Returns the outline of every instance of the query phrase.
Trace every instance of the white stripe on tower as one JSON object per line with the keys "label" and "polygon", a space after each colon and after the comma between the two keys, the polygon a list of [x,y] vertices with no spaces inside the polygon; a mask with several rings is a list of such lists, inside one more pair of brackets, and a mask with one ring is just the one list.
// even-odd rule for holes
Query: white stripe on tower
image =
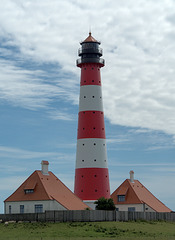
{"label": "white stripe on tower", "polygon": [[101,86],[95,85],[84,85],[80,87],[80,91],[79,108],[79,112],[82,111],[90,111],[94,110],[99,111],[103,111],[102,95]]}

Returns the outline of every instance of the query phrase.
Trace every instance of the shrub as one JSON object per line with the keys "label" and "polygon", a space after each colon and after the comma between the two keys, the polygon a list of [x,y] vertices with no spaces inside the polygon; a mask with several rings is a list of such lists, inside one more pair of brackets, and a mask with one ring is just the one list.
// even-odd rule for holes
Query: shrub
{"label": "shrub", "polygon": [[115,206],[112,198],[107,199],[103,197],[99,198],[96,202],[95,200],[96,207],[96,210],[115,210]]}

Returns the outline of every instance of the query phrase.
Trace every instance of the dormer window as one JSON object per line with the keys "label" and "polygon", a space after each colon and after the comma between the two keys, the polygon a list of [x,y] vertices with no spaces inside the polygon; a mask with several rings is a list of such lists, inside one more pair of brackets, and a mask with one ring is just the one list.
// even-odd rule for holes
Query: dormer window
{"label": "dormer window", "polygon": [[26,189],[24,190],[25,194],[29,194],[34,192],[34,189]]}
{"label": "dormer window", "polygon": [[36,186],[36,182],[30,181],[28,181],[25,186],[24,189],[25,194],[29,194],[34,193],[34,190]]}
{"label": "dormer window", "polygon": [[118,202],[124,202],[125,200],[125,195],[118,195]]}
{"label": "dormer window", "polygon": [[118,202],[125,202],[126,200],[128,189],[128,188],[129,187],[125,186],[121,188],[120,188],[117,195],[118,200],[117,198]]}

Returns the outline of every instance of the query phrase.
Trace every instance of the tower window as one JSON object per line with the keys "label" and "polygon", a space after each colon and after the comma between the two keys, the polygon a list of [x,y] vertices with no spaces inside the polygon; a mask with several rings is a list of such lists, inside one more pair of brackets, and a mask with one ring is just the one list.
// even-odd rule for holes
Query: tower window
{"label": "tower window", "polygon": [[94,70],[94,68],[91,69]]}
{"label": "tower window", "polygon": [[97,177],[97,175],[94,175],[94,177]]}
{"label": "tower window", "polygon": [[83,143],[82,145],[84,146],[86,144]]}
{"label": "tower window", "polygon": [[94,82],[94,80],[91,81]]}
{"label": "tower window", "polygon": [[105,144],[102,145],[105,146]]}
{"label": "tower window", "polygon": [[93,129],[95,130],[95,126]]}
{"label": "tower window", "polygon": [[86,70],[86,68],[83,69]]}
{"label": "tower window", "polygon": [[95,112],[92,113],[95,114]]}
{"label": "tower window", "polygon": [[84,162],[84,160],[81,161]]}
{"label": "tower window", "polygon": [[93,160],[96,161],[96,159]]}
{"label": "tower window", "polygon": [[83,190],[80,191],[83,192]]}
{"label": "tower window", "polygon": [[84,82],[86,82],[85,80]]}
{"label": "tower window", "polygon": [[85,176],[82,175],[81,177],[83,178]]}
{"label": "tower window", "polygon": [[101,83],[101,81],[98,82]]}
{"label": "tower window", "polygon": [[82,113],[85,114],[85,112]]}
{"label": "tower window", "polygon": [[86,98],[86,96],[83,97]]}
{"label": "tower window", "polygon": [[93,99],[95,96],[92,96]]}
{"label": "tower window", "polygon": [[97,192],[97,189],[95,189],[95,192]]}
{"label": "tower window", "polygon": [[85,130],[85,128],[82,129]]}
{"label": "tower window", "polygon": [[104,128],[101,129],[104,130]]}
{"label": "tower window", "polygon": [[96,143],[93,144],[96,145]]}

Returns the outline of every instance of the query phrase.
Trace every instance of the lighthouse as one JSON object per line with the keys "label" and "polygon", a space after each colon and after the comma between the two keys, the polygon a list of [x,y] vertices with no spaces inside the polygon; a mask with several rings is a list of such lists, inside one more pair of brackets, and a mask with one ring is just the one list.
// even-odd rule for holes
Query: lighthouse
{"label": "lighthouse", "polygon": [[101,78],[100,70],[104,65],[105,61],[101,58],[102,54],[102,50],[99,46],[100,44],[89,32],[89,36],[81,43],[81,47],[78,51],[79,59],[77,59],[77,66],[81,68],[80,90],[78,124],[77,141],[76,162],[74,191],[76,195],[89,205],[90,207],[94,208],[94,201],[101,197],[110,198],[109,174],[108,172],[107,157],[106,142],[104,118],[102,95]]}

